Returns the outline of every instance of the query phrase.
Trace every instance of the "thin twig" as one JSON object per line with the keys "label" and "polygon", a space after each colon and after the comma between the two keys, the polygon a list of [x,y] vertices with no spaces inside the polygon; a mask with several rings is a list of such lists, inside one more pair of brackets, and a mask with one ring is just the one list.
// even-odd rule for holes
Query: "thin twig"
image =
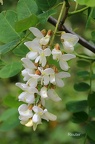
{"label": "thin twig", "polygon": [[[60,28],[59,26],[58,30],[61,31],[65,31],[65,32],[74,34],[78,36],[79,37],[79,41],[78,41],[80,44],[94,53],[95,53],[95,46],[91,44],[86,40],[85,39],[74,32],[70,30],[64,25]],[[49,17],[48,20],[48,22],[55,26],[56,26],[57,20],[55,18],[51,17]]]}

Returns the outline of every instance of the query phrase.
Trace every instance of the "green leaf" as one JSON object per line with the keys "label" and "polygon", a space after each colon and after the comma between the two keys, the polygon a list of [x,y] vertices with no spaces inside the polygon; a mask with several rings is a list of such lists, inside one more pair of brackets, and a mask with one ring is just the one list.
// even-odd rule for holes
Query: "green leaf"
{"label": "green leaf", "polygon": [[92,21],[92,16],[94,9],[95,8],[89,8],[91,9],[88,17],[87,20],[86,24],[86,28],[88,28],[90,25],[91,19]]}
{"label": "green leaf", "polygon": [[89,116],[94,117],[95,117],[95,107],[91,109],[90,108],[89,115]]}
{"label": "green leaf", "polygon": [[17,56],[23,57],[27,55],[26,54],[30,51],[29,50],[24,44],[19,45],[17,48],[16,47],[13,51],[13,53]]}
{"label": "green leaf", "polygon": [[17,33],[14,28],[15,24],[15,23],[17,20],[17,14],[13,11],[6,11],[8,12],[4,12],[0,13],[0,41],[4,43],[7,43],[12,41],[16,39],[19,39],[20,38],[20,34]]}
{"label": "green leaf", "polygon": [[0,71],[0,77],[3,78],[8,78],[13,76],[17,74],[21,71],[22,67],[22,63],[20,62],[12,62],[12,63],[4,66]]}
{"label": "green leaf", "polygon": [[89,107],[93,108],[94,106],[95,108],[95,92],[94,92],[88,95],[88,103]]}
{"label": "green leaf", "polygon": [[86,109],[88,105],[87,104],[87,100],[83,100],[81,101],[72,101],[67,103],[66,106],[67,110],[69,110],[71,112],[78,112],[82,111]]}
{"label": "green leaf", "polygon": [[72,118],[71,117],[72,122],[77,123],[81,123],[85,122],[88,118],[88,116],[86,112],[82,111],[80,112],[73,113]]}
{"label": "green leaf", "polygon": [[17,6],[18,20],[21,20],[26,18],[30,16],[32,15],[30,14],[36,14],[38,10],[38,7],[35,1],[36,0],[19,0]]}
{"label": "green leaf", "polygon": [[39,8],[43,11],[45,11],[52,7],[56,4],[57,0],[36,0],[36,2]]}
{"label": "green leaf", "polygon": [[86,91],[90,89],[90,86],[86,83],[83,82],[79,83],[75,83],[74,85],[74,89],[77,91],[81,92]]}
{"label": "green leaf", "polygon": [[7,119],[5,119],[7,120],[3,122],[0,126],[0,131],[4,132],[7,131],[8,131],[18,126],[19,124],[18,114],[15,114],[11,116]]}
{"label": "green leaf", "polygon": [[88,67],[90,64],[88,61],[80,60],[77,61],[77,66],[80,67],[85,68],[83,67]]}
{"label": "green leaf", "polygon": [[94,7],[95,5],[95,1],[93,0],[75,0],[81,5],[86,5],[90,7]]}
{"label": "green leaf", "polygon": [[56,14],[56,11],[53,9],[49,9],[51,10],[46,11],[38,16],[39,18],[40,23],[46,23],[49,17],[52,15]]}
{"label": "green leaf", "polygon": [[36,15],[33,14],[27,18],[24,19],[17,22],[15,26],[15,28],[17,32],[21,32],[28,29],[32,26],[34,26],[38,23],[38,19]]}
{"label": "green leaf", "polygon": [[18,112],[16,108],[12,108],[5,110],[0,116],[0,121],[6,121],[7,119],[15,114],[19,113]]}
{"label": "green leaf", "polygon": [[92,36],[92,40],[95,40],[95,31],[92,31],[91,36]]}
{"label": "green leaf", "polygon": [[14,41],[8,43],[0,46],[0,54],[5,54],[11,50],[18,44],[18,40],[14,40]]}
{"label": "green leaf", "polygon": [[0,68],[2,68],[5,64],[5,62],[1,60],[0,61]]}
{"label": "green leaf", "polygon": [[91,123],[90,121],[86,127],[86,131],[88,136],[93,140],[95,140],[95,121],[91,121]]}
{"label": "green leaf", "polygon": [[77,72],[77,75],[80,77],[84,78],[88,78],[90,74],[88,71],[81,71]]}
{"label": "green leaf", "polygon": [[3,104],[10,107],[14,107],[18,108],[21,103],[22,105],[22,102],[19,102],[16,98],[16,97],[9,95],[8,95],[4,98],[3,103]]}

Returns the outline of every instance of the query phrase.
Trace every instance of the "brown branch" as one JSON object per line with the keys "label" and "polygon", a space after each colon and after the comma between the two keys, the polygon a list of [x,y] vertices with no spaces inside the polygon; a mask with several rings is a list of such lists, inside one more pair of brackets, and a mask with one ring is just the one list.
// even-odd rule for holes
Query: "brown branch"
{"label": "brown branch", "polygon": [[[60,27],[60,25],[58,30],[61,31],[65,31],[65,32],[74,34],[78,36],[79,37],[79,41],[78,41],[80,44],[94,53],[95,53],[95,46],[91,44],[86,40],[74,32],[70,30],[64,25]],[[48,20],[48,22],[55,26],[56,26],[57,20],[55,18],[51,17],[49,17]]]}

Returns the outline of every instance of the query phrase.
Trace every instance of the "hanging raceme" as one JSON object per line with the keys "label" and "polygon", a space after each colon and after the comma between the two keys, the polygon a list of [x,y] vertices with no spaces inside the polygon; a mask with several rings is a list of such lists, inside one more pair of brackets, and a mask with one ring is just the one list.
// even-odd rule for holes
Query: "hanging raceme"
{"label": "hanging raceme", "polygon": [[[63,45],[64,49],[61,50],[60,45],[56,44],[53,49],[50,46],[50,42],[52,34],[51,30],[49,30],[46,34],[46,30],[41,31],[34,27],[32,27],[28,29],[34,34],[35,38],[31,41],[29,41],[24,43],[28,48],[30,51],[25,55],[27,56],[21,59],[21,60],[25,69],[23,70],[22,71],[23,79],[26,83],[16,83],[17,86],[23,90],[23,92],[18,96],[19,101],[25,102],[27,104],[22,104],[18,109],[20,116],[19,115],[20,123],[22,124],[28,127],[29,127],[33,126],[33,130],[36,130],[38,124],[41,124],[43,119],[49,121],[49,120],[54,121],[58,118],[53,114],[49,112],[48,111],[45,104],[48,98],[56,102],[60,101],[61,99],[56,92],[56,88],[59,87],[63,87],[64,83],[63,79],[66,78],[70,77],[70,73],[68,72],[67,72],[69,68],[68,61],[76,57],[73,53],[75,44],[78,42],[78,37],[72,34],[64,33],[62,33],[61,38]],[[48,59],[52,59],[51,58],[59,64],[60,69],[55,65],[50,64],[48,60]]]}

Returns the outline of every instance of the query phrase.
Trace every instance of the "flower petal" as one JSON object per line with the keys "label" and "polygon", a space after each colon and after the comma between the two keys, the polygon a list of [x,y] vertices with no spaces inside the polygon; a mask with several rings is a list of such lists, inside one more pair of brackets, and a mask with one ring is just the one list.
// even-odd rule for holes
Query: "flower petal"
{"label": "flower petal", "polygon": [[29,29],[33,34],[35,36],[38,38],[42,38],[43,36],[43,35],[40,30],[34,27],[30,27]]}
{"label": "flower petal", "polygon": [[63,60],[66,61],[67,61],[76,57],[74,54],[63,54],[62,57]]}
{"label": "flower petal", "polygon": [[56,78],[56,85],[59,87],[63,87],[64,85],[64,83],[62,79],[58,78]]}
{"label": "flower petal", "polygon": [[32,119],[33,123],[39,123],[37,124],[41,123],[41,118],[38,114],[34,114]]}
{"label": "flower petal", "polygon": [[40,93],[41,97],[43,98],[47,98],[48,97],[47,92],[47,88],[46,87],[42,87]]}
{"label": "flower petal", "polygon": [[51,50],[48,48],[47,47],[44,51],[45,56],[50,56],[51,54]]}
{"label": "flower petal", "polygon": [[62,70],[67,71],[70,67],[69,68],[68,63],[62,60],[61,61],[60,59],[59,64]]}
{"label": "flower petal", "polygon": [[56,74],[56,77],[61,78],[65,78],[70,77],[70,73],[66,72],[60,72]]}
{"label": "flower petal", "polygon": [[61,35],[61,39],[64,39],[62,40],[67,41],[73,46],[77,43],[79,39],[78,36],[77,36],[73,34],[68,33],[64,33]]}
{"label": "flower petal", "polygon": [[61,100],[61,99],[54,90],[55,89],[50,89],[49,88],[48,93],[49,98],[53,100],[53,101],[57,101],[56,102]]}
{"label": "flower petal", "polygon": [[47,111],[47,109],[43,110],[45,111],[45,115],[49,120],[54,121],[57,119],[57,116]]}
{"label": "flower petal", "polygon": [[38,53],[33,51],[31,51],[27,53],[26,57],[27,57],[32,60],[34,60],[38,55]]}
{"label": "flower petal", "polygon": [[34,69],[37,67],[33,64],[32,60],[31,62],[28,58],[22,58],[21,60],[24,64],[25,68]]}

